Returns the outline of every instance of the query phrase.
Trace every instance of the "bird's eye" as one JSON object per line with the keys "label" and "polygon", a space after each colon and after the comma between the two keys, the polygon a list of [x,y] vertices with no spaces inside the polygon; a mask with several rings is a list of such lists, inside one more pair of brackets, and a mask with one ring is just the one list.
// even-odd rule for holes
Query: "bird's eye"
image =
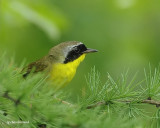
{"label": "bird's eye", "polygon": [[74,47],[73,50],[75,53],[79,53],[81,51],[76,47]]}
{"label": "bird's eye", "polygon": [[76,49],[75,52],[78,53],[81,51],[78,49]]}

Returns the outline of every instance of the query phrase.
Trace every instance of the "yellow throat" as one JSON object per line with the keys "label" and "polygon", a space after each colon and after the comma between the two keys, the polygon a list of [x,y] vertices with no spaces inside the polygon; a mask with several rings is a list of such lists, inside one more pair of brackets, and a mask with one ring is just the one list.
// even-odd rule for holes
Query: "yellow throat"
{"label": "yellow throat", "polygon": [[53,86],[62,87],[64,86],[72,80],[76,72],[77,67],[79,66],[80,62],[84,60],[86,54],[81,55],[80,57],[73,61],[68,63],[64,64],[59,63],[53,64],[50,75],[50,78],[53,82]]}

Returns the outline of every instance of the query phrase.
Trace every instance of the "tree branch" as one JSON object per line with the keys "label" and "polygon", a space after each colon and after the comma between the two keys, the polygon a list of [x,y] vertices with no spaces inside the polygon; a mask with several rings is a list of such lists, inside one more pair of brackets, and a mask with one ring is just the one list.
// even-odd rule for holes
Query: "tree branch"
{"label": "tree branch", "polygon": [[160,101],[148,100],[143,100],[142,103],[146,103],[154,105],[156,105],[156,107],[160,107]]}
{"label": "tree branch", "polygon": [[[148,100],[137,101],[137,103],[141,103],[155,105],[156,107],[160,107],[160,101],[150,100],[146,99]],[[130,103],[134,101],[128,100],[126,101],[120,101],[123,102]]]}
{"label": "tree branch", "polygon": [[[138,103],[149,104],[157,106],[155,107],[160,107],[160,101],[150,100],[146,99],[148,100],[137,101],[127,100],[118,100],[118,102],[127,103],[135,102]],[[86,107],[88,109],[90,109],[100,106],[108,105],[110,103],[105,101],[101,101],[99,102],[98,102],[94,104],[92,104]],[[112,103],[113,105],[113,102],[109,102]]]}
{"label": "tree branch", "polygon": [[20,100],[18,99],[16,100],[8,95],[8,93],[10,92],[6,91],[3,96],[5,98],[10,100],[14,102],[16,106],[19,104],[20,104]]}

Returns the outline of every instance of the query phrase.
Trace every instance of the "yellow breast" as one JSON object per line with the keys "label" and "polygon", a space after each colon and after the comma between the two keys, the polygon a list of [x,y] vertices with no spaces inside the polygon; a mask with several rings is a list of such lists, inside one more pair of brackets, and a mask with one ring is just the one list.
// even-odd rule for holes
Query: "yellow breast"
{"label": "yellow breast", "polygon": [[85,54],[82,55],[77,59],[71,62],[65,64],[57,63],[52,66],[50,78],[52,81],[54,86],[62,87],[64,86],[72,80],[76,72],[77,67],[79,66],[80,62],[84,60],[85,56]]}

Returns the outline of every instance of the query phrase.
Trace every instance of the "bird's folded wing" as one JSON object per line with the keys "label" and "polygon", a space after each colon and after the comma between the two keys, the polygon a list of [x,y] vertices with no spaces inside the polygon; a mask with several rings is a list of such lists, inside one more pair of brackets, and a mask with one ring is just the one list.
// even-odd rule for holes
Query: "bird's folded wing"
{"label": "bird's folded wing", "polygon": [[40,62],[42,61],[36,61],[38,62],[34,62],[30,64],[21,71],[24,73],[23,76],[25,79],[32,71],[34,73],[42,71],[43,71],[49,66],[45,63]]}

